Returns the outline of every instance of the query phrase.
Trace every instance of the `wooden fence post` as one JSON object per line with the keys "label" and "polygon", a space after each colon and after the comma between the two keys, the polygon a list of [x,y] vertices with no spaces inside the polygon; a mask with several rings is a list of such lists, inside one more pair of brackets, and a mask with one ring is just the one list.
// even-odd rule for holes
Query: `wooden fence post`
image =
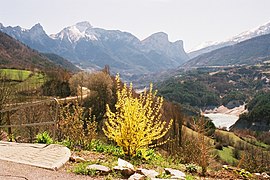
{"label": "wooden fence post", "polygon": [[56,113],[54,121],[53,137],[54,142],[55,140],[56,133],[58,118],[59,109],[59,105],[60,105],[58,100],[56,99],[58,98],[54,98],[54,100],[56,103]]}
{"label": "wooden fence post", "polygon": [[[11,127],[8,127],[8,133],[9,141],[12,142],[12,132]],[[8,111],[7,114],[7,125],[10,126],[11,125],[10,118],[10,111]]]}

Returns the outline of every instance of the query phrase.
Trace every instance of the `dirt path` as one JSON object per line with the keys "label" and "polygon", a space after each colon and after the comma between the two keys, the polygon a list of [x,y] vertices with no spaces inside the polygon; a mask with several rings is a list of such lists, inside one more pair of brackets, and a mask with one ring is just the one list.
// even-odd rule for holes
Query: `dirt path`
{"label": "dirt path", "polygon": [[17,163],[0,160],[0,179],[7,180],[71,180],[69,179],[76,180],[102,180],[99,178],[95,178],[87,176],[75,175],[76,174],[66,172],[63,168],[57,171],[48,170],[31,166]]}

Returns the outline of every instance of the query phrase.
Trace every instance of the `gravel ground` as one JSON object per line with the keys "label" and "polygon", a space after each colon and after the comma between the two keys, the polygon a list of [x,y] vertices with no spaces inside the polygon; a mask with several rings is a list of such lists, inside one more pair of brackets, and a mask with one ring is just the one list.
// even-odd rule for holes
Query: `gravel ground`
{"label": "gravel ground", "polygon": [[70,180],[68,179],[75,180],[99,180],[102,178],[96,178],[85,176],[76,175],[72,173],[65,172],[65,171],[60,169],[57,171],[53,171],[40,168],[22,164],[0,160],[0,179],[3,180]]}

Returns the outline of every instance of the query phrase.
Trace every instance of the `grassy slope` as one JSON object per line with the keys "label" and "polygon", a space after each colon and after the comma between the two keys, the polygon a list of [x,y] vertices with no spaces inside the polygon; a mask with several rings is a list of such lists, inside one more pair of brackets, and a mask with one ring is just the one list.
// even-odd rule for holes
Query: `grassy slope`
{"label": "grassy slope", "polygon": [[1,72],[3,76],[7,78],[7,80],[13,81],[15,81],[11,83],[16,86],[13,87],[19,91],[29,90],[36,89],[43,85],[45,81],[45,77],[43,74],[39,73],[34,73],[30,71],[25,70],[11,69],[0,69],[0,74]]}
{"label": "grassy slope", "polygon": [[[195,131],[194,131],[191,129],[185,126],[182,126],[182,130],[184,130],[189,136],[196,137],[198,136],[198,133]],[[214,144],[214,140],[210,138],[207,136],[205,136],[207,140],[211,142],[211,144]]]}
{"label": "grassy slope", "polygon": [[32,72],[30,71],[25,70],[11,69],[0,69],[0,74],[7,78],[7,79],[15,81],[23,81],[27,79],[29,77]]}
{"label": "grassy slope", "polygon": [[226,147],[223,147],[223,150],[219,150],[217,151],[218,155],[221,159],[222,160],[230,164],[234,164],[238,163],[238,160],[233,157],[233,150],[234,148],[230,146]]}
{"label": "grassy slope", "polygon": [[225,136],[229,136],[229,138],[233,140],[234,144],[241,143],[242,142],[243,143],[247,143],[247,142],[243,140],[233,133],[231,132],[220,130],[217,129],[216,132],[220,133]]}
{"label": "grassy slope", "polygon": [[[220,130],[217,129],[216,132],[220,133],[224,136],[229,136],[229,137],[233,142],[234,145],[241,143],[247,146],[253,146],[258,147],[267,148],[270,146],[263,143],[259,142],[258,141],[254,143],[254,145],[249,143],[249,140],[244,138],[244,140],[239,137],[232,132],[231,132]],[[216,151],[218,156],[222,159],[221,160],[229,164],[234,165],[239,162],[238,161],[237,159],[233,157],[233,152],[234,148],[233,146],[229,146],[227,147],[223,147],[223,150],[218,150]],[[183,126],[183,129],[191,136],[195,136],[195,137],[199,134],[186,126]],[[206,138],[213,144],[214,144],[214,140],[208,137]]]}

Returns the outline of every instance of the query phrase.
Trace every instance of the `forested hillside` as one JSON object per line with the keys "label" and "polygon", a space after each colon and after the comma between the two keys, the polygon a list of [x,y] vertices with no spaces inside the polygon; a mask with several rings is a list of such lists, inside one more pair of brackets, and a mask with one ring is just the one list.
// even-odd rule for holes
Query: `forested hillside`
{"label": "forested hillside", "polygon": [[260,93],[255,96],[247,105],[248,113],[241,115],[239,120],[233,125],[233,129],[237,128],[238,129],[250,129],[256,131],[269,131],[270,129],[270,92],[266,92],[268,93]]}
{"label": "forested hillside", "polygon": [[258,93],[262,91],[269,91],[269,73],[270,68],[268,64],[262,64],[259,66],[241,66],[237,67],[211,68],[200,68],[189,71],[182,71],[174,72],[174,76],[169,78],[166,80],[156,83],[156,87],[159,91],[160,94],[169,100],[187,106],[188,111],[192,109],[198,111],[201,109],[212,108],[221,105],[231,108],[241,105],[248,102]]}
{"label": "forested hillside", "polygon": [[25,45],[4,33],[0,31],[0,68],[9,68],[24,69],[33,70],[35,69],[43,71],[52,70],[56,70],[57,68],[66,69],[70,71],[79,71],[76,67],[66,60],[58,56],[51,54],[45,54],[43,55],[36,51],[31,49]]}

